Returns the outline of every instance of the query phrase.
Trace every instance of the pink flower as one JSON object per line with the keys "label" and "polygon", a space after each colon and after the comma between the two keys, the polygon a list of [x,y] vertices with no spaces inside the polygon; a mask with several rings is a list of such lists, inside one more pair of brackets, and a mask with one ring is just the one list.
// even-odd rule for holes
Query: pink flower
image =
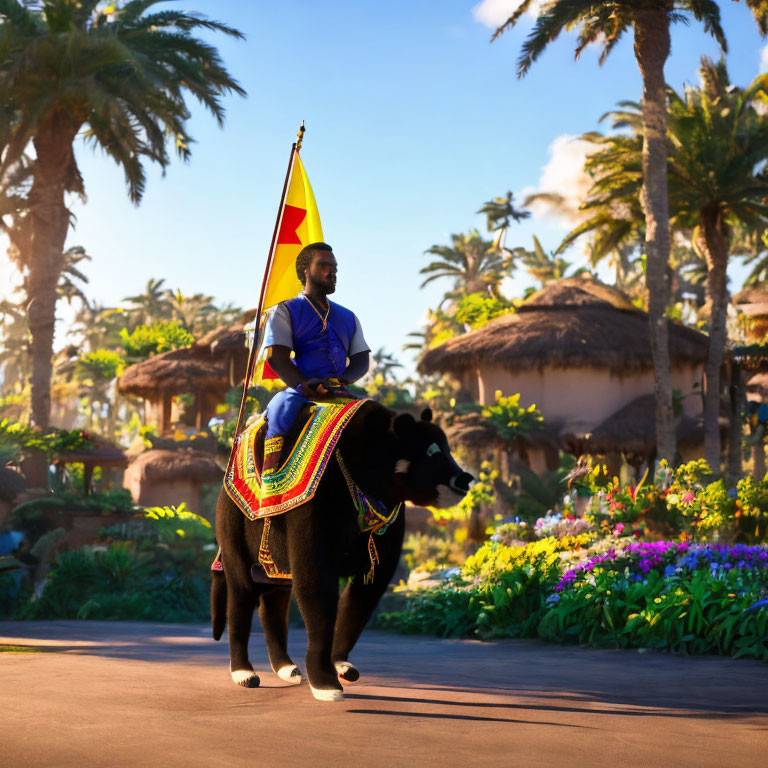
{"label": "pink flower", "polygon": [[688,504],[692,503],[694,501],[695,495],[692,491],[690,491],[685,494],[684,494],[682,498],[682,502]]}
{"label": "pink flower", "polygon": [[624,528],[625,527],[623,523],[618,523],[620,524],[617,524],[614,530],[614,535],[619,535],[623,532]]}

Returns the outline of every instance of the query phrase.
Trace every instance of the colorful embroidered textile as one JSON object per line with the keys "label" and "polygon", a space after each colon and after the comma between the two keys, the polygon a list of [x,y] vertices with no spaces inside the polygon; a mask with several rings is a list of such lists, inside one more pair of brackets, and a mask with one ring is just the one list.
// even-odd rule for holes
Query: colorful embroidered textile
{"label": "colorful embroidered textile", "polygon": [[370,569],[364,577],[364,584],[372,583],[375,573],[375,566],[380,562],[373,535],[382,535],[397,518],[403,506],[402,502],[397,503],[391,510],[379,500],[369,498],[355,482],[351,476],[340,454],[336,453],[337,460],[344,477],[354,505],[358,513],[358,525],[361,532],[370,532],[368,543],[368,549],[371,565]]}
{"label": "colorful embroidered textile", "polygon": [[224,480],[224,489],[248,518],[253,519],[280,514],[308,501],[313,497],[342,432],[365,400],[343,401],[312,404],[310,415],[290,455],[282,466],[262,477],[257,459],[257,439],[261,439],[264,419],[261,415],[248,423],[237,439],[234,458]]}

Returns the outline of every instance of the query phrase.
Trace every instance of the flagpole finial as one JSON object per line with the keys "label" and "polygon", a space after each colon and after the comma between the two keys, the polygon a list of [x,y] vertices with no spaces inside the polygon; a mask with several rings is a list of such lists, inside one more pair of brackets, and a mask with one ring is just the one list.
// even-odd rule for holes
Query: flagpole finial
{"label": "flagpole finial", "polygon": [[305,125],[303,120],[297,134],[297,140],[296,149],[298,152],[301,148],[305,131]]}

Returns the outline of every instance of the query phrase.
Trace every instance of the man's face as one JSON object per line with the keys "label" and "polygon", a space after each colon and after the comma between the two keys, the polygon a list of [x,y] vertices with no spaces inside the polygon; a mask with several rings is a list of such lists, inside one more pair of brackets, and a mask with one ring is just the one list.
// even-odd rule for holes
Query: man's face
{"label": "man's face", "polygon": [[313,258],[307,273],[307,281],[312,285],[327,294],[335,293],[337,268],[337,262],[332,252],[328,251],[318,251],[313,254]]}

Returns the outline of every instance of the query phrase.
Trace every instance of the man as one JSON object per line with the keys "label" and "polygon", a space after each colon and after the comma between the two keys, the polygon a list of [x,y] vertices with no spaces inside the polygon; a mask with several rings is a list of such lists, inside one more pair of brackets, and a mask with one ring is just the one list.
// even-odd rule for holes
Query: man
{"label": "man", "polygon": [[311,244],[302,249],[296,260],[296,272],[305,289],[296,298],[283,302],[277,306],[267,326],[264,344],[268,349],[268,361],[272,368],[288,387],[272,399],[266,409],[267,426],[263,472],[273,471],[281,465],[283,457],[284,437],[291,429],[301,409],[310,401],[321,401],[333,397],[346,396],[345,387],[368,372],[370,349],[365,341],[359,321],[351,311],[328,300],[328,295],[334,292],[336,285],[337,263],[330,245],[320,242]]}

